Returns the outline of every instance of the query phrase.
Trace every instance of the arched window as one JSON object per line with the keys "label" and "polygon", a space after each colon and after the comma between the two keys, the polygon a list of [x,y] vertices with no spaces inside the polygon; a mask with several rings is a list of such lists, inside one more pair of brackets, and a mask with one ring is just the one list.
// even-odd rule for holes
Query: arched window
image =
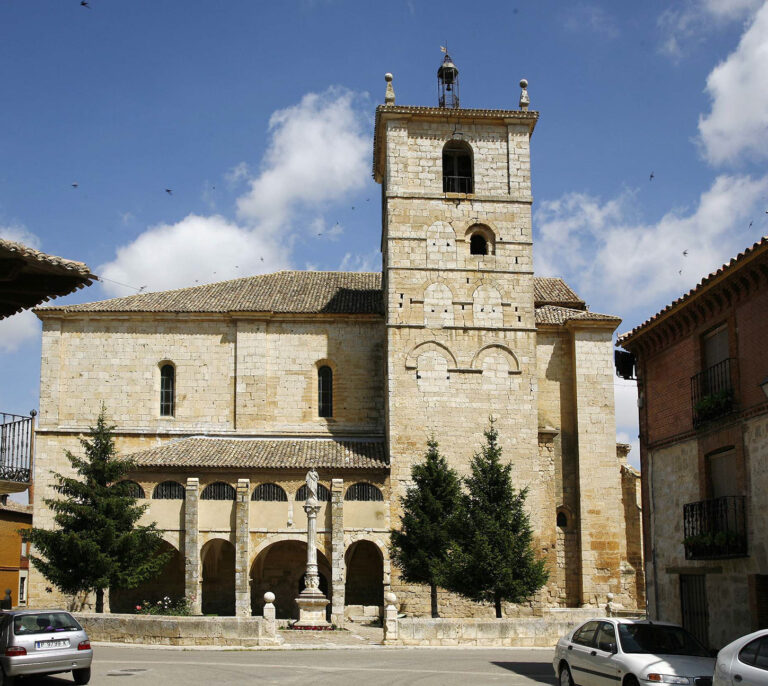
{"label": "arched window", "polygon": [[[317,492],[317,500],[321,502],[330,502],[330,492],[328,488],[323,485],[318,483]],[[296,501],[306,501],[309,495],[308,488],[305,483],[297,492],[295,498]]]}
{"label": "arched window", "polygon": [[443,148],[443,192],[473,193],[473,169],[472,150],[468,143],[458,140],[449,140]]}
{"label": "arched window", "polygon": [[495,235],[492,229],[486,225],[480,224],[474,224],[467,229],[465,236],[469,238],[470,255],[494,255],[496,251],[495,248]]}
{"label": "arched window", "polygon": [[126,490],[126,495],[127,495],[133,498],[137,498],[141,499],[145,498],[145,494],[143,488],[139,484],[134,481],[128,480],[123,480],[117,483],[121,484]]}
{"label": "arched window", "polygon": [[557,514],[556,523],[557,527],[564,528],[568,526],[567,514],[563,511],[558,511]]}
{"label": "arched window", "polygon": [[318,369],[318,415],[321,417],[333,417],[333,372],[329,366],[323,366]]}
{"label": "arched window", "polygon": [[160,373],[161,377],[160,394],[160,416],[174,416],[175,412],[175,368],[171,363],[166,363],[161,366]]}
{"label": "arched window", "polygon": [[345,500],[350,501],[383,501],[383,496],[380,490],[372,484],[361,482],[354,484],[347,489],[345,496]]}
{"label": "arched window", "polygon": [[215,500],[224,501],[229,500],[234,501],[236,497],[236,489],[229,484],[222,482],[215,482],[205,487],[201,494],[200,499],[203,500]]}
{"label": "arched window", "polygon": [[185,489],[183,485],[175,481],[169,480],[161,483],[156,486],[153,492],[152,499],[184,500],[185,496]]}
{"label": "arched window", "polygon": [[288,499],[285,490],[278,485],[273,483],[265,483],[257,486],[253,491],[251,499],[253,501],[287,502]]}

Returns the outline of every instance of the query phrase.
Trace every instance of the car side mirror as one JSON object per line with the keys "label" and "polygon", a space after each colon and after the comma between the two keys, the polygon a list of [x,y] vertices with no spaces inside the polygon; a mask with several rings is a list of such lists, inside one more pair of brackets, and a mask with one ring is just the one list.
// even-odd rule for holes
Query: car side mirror
{"label": "car side mirror", "polygon": [[612,653],[612,654],[616,654],[618,652],[616,643],[609,643],[607,647],[608,651]]}

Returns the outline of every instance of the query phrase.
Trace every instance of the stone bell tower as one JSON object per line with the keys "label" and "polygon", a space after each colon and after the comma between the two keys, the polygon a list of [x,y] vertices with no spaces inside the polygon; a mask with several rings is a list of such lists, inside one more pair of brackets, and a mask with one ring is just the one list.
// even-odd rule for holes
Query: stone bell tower
{"label": "stone bell tower", "polygon": [[538,528],[537,515],[545,498],[538,453],[536,346],[532,252],[530,141],[539,113],[528,110],[527,82],[521,80],[520,110],[472,109],[458,107],[458,70],[447,55],[438,72],[438,107],[396,105],[391,74],[387,74],[386,104],[376,109],[374,148],[374,177],[382,186],[383,201],[382,226],[383,281],[387,334],[387,435],[391,464],[393,526],[399,519],[399,500],[410,477],[411,464],[423,458],[428,437],[433,432],[450,464],[462,474],[468,473],[470,457],[479,449],[491,415],[496,420],[505,459],[512,462],[516,487],[530,486],[528,504],[535,532]]}

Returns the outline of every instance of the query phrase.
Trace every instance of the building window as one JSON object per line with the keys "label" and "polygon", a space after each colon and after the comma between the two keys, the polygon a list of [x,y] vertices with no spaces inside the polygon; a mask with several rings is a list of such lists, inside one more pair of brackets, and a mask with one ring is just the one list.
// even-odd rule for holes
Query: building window
{"label": "building window", "polygon": [[488,246],[485,237],[478,233],[472,235],[470,241],[470,254],[475,255],[484,255],[488,254]]}
{"label": "building window", "polygon": [[[317,490],[317,500],[321,502],[330,502],[330,490],[325,486],[318,483]],[[308,488],[305,483],[297,492],[295,498],[296,501],[306,501],[309,495]]]}
{"label": "building window", "polygon": [[236,489],[229,484],[222,482],[215,482],[205,487],[201,494],[200,499],[203,500],[234,501],[236,497]]}
{"label": "building window", "polygon": [[318,369],[318,415],[321,417],[333,417],[333,373],[330,367],[323,366]]}
{"label": "building window", "polygon": [[124,486],[126,490],[126,494],[130,497],[134,498],[141,499],[145,498],[145,494],[143,488],[139,484],[134,481],[128,480],[123,480],[118,483]]}
{"label": "building window", "polygon": [[185,489],[183,485],[175,481],[169,480],[161,483],[156,486],[153,492],[153,499],[183,500],[185,497]]}
{"label": "building window", "polygon": [[368,483],[361,482],[352,485],[347,490],[345,496],[345,500],[350,501],[383,501],[383,496],[381,491],[373,485]]}
{"label": "building window", "polygon": [[285,490],[278,485],[273,483],[259,484],[253,491],[251,498],[252,501],[287,502],[288,499]]}
{"label": "building window", "polygon": [[172,364],[166,363],[161,366],[160,375],[161,373],[160,400],[160,415],[172,417],[175,413],[175,369]]}
{"label": "building window", "polygon": [[559,511],[557,514],[556,523],[557,527],[563,528],[567,528],[568,524],[567,516],[565,512]]}
{"label": "building window", "polygon": [[465,141],[451,140],[446,143],[443,149],[443,191],[455,193],[473,193],[473,168],[472,149]]}

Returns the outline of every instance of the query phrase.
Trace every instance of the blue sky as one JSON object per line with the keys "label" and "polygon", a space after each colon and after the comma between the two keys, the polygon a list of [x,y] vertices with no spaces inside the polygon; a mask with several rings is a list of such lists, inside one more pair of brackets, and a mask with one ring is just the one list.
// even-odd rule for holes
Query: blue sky
{"label": "blue sky", "polygon": [[[398,104],[436,105],[436,72],[445,43],[460,70],[462,104],[467,107],[517,108],[519,78],[528,78],[531,107],[542,114],[532,141],[536,273],[564,276],[594,310],[621,315],[621,332],[641,322],[768,231],[768,4],[758,0],[713,0],[629,3],[560,0],[476,2],[287,0],[283,2],[171,0],[88,0],[0,0],[0,234],[67,258],[82,260],[107,280],[58,302],[77,302],[214,281],[284,268],[379,269],[380,189],[369,176],[373,111],[384,100],[384,72],[393,72]],[[40,325],[29,312],[0,323],[0,353],[4,378],[0,410],[23,413],[38,405]],[[617,415],[621,439],[634,440],[637,433],[634,387],[617,380]]]}

